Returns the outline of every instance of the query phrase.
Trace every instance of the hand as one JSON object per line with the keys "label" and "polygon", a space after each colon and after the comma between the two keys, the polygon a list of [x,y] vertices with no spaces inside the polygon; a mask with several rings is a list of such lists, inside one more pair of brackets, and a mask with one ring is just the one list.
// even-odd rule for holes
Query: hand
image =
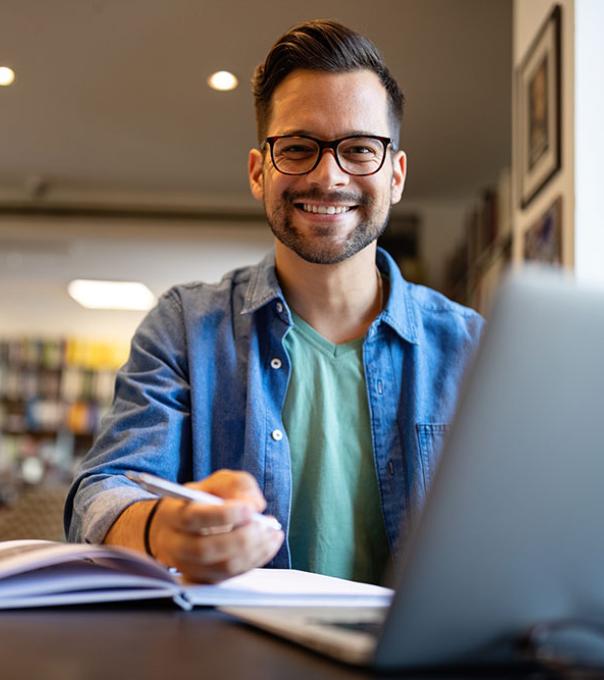
{"label": "hand", "polygon": [[249,473],[226,470],[220,470],[200,482],[190,483],[185,486],[209,492],[226,500],[223,505],[207,505],[168,498],[162,499],[151,525],[149,538],[152,551],[158,560],[169,566],[175,567],[187,578],[194,581],[215,582],[244,572],[252,568],[262,566],[271,560],[278,551],[284,539],[284,533],[251,520],[253,512],[262,512],[266,506],[266,502],[254,478]]}

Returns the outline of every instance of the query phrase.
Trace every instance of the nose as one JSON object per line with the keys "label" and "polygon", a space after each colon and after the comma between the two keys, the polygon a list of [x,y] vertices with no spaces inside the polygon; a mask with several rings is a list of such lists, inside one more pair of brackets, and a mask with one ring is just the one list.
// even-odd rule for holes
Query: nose
{"label": "nose", "polygon": [[318,164],[312,172],[307,175],[309,182],[314,185],[320,185],[328,188],[348,185],[351,176],[340,168],[337,162],[334,149],[324,149]]}

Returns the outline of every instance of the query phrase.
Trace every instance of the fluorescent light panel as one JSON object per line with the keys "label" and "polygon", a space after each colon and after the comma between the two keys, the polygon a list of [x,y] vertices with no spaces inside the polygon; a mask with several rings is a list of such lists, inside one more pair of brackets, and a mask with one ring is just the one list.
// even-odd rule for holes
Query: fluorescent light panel
{"label": "fluorescent light panel", "polygon": [[143,283],[128,281],[115,281],[78,279],[70,282],[68,286],[68,293],[73,299],[85,308],[96,309],[129,310],[142,311],[151,309],[155,305],[156,299],[152,292]]}

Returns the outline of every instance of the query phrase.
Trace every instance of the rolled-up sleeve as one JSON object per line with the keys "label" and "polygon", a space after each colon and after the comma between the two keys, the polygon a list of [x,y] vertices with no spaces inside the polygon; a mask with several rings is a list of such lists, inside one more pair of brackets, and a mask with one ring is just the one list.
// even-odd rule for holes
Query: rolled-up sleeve
{"label": "rolled-up sleeve", "polygon": [[191,458],[190,386],[188,374],[187,347],[181,302],[177,292],[173,289],[164,295],[138,328],[132,341],[129,359],[117,376],[114,400],[92,448],[80,465],[66,501],[64,521],[68,541],[100,543],[119,515],[132,503],[154,497],[124,477],[127,470],[149,472],[174,480],[190,476]]}

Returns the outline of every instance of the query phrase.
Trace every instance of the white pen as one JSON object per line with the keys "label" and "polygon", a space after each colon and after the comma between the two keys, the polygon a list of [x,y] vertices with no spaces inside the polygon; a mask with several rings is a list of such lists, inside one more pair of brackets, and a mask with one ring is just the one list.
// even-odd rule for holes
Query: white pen
{"label": "white pen", "polygon": [[[129,471],[125,473],[126,477],[148,491],[163,497],[170,497],[183,500],[187,500],[208,505],[223,505],[224,499],[209,493],[184,486],[156,476],[149,473]],[[277,530],[281,530],[281,525],[276,518],[263,515],[256,512],[251,517],[255,521]]]}

